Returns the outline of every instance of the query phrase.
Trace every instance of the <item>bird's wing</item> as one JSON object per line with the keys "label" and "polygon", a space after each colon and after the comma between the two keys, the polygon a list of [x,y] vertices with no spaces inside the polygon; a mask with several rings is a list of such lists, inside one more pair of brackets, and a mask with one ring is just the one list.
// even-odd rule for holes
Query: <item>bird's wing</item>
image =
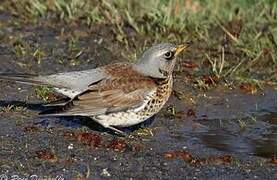
{"label": "bird's wing", "polygon": [[69,109],[59,113],[51,114],[57,116],[70,116],[74,115],[87,116],[94,116],[104,114],[108,114],[113,112],[124,111],[130,109],[135,109],[140,107],[147,103],[156,90],[157,86],[154,80],[150,78],[135,74],[129,74],[127,70],[125,76],[112,76],[111,78],[105,79],[98,83],[93,85],[84,93],[78,96],[73,102],[73,106]]}

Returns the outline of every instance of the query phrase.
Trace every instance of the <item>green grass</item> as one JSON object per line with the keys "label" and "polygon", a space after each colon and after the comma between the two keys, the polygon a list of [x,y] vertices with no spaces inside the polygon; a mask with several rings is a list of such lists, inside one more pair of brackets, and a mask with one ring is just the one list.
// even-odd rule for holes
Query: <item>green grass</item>
{"label": "green grass", "polygon": [[28,109],[26,107],[20,106],[10,105],[6,105],[8,106],[2,107],[0,108],[0,112],[5,112],[5,113],[14,111],[17,112],[24,112]]}
{"label": "green grass", "polygon": [[[277,79],[276,75],[277,47],[277,2],[273,0],[235,0],[231,1],[227,0],[153,0],[135,0],[131,1],[119,0],[115,1],[109,0],[94,1],[88,0],[5,0],[0,7],[1,11],[9,10],[13,15],[21,20],[28,21],[35,23],[48,19],[54,19],[60,21],[80,23],[92,27],[99,25],[107,25],[112,28],[119,43],[123,44],[125,48],[122,52],[123,57],[133,60],[137,58],[137,53],[142,51],[152,43],[164,41],[175,43],[180,43],[189,39],[194,41],[195,43],[191,51],[187,56],[203,64],[207,61],[210,63],[207,74],[217,76],[218,78],[230,81],[249,81],[250,78],[254,81],[264,81],[276,84]],[[129,27],[137,34],[133,37],[129,37],[128,30]],[[20,45],[16,50],[19,55],[25,52]],[[134,45],[135,49],[131,49]]]}
{"label": "green grass", "polygon": [[35,92],[37,96],[37,97],[42,99],[46,102],[50,101],[49,100],[49,94],[53,92],[53,88],[45,86],[38,86],[36,87],[35,88]]}

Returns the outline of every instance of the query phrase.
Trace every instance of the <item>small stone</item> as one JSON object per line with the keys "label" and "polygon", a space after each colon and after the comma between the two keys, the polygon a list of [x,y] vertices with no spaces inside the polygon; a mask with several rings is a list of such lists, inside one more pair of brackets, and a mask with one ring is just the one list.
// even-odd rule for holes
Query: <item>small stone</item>
{"label": "small stone", "polygon": [[72,143],[68,145],[68,149],[70,150],[74,148]]}
{"label": "small stone", "polygon": [[104,168],[101,173],[101,176],[108,177],[112,176],[111,175],[108,171],[107,168]]}

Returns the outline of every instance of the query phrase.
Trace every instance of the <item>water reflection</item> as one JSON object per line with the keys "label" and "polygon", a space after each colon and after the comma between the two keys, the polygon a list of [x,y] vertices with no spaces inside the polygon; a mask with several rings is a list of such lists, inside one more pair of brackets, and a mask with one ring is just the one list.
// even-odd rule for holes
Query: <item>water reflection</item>
{"label": "water reflection", "polygon": [[[225,124],[220,127],[218,125],[219,121],[215,121],[209,124],[210,127],[208,131],[199,135],[199,137],[203,143],[207,145],[208,147],[215,148],[222,151],[231,152],[245,153],[258,156],[269,157],[274,154],[277,154],[277,123],[276,125],[277,117],[277,113],[271,113],[263,116],[257,117],[256,122],[249,122],[248,121],[244,128],[234,124],[237,122],[225,122]],[[247,119],[243,119],[243,121],[247,121]]]}

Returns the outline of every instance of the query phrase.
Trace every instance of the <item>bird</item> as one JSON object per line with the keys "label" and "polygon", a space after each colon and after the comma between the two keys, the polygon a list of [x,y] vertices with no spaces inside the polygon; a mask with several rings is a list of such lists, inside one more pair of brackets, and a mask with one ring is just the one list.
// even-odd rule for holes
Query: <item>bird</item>
{"label": "bird", "polygon": [[167,101],[172,91],[173,81],[173,71],[177,60],[177,56],[191,45],[191,40],[180,45],[176,45],[169,43],[162,43],[153,45],[143,53],[136,63],[121,62],[106,65],[92,69],[45,75],[8,74],[4,73],[0,73],[0,79],[5,80],[34,85],[53,87],[56,92],[68,97],[69,101],[59,104],[52,104],[56,107],[65,107],[70,104],[69,108],[60,108],[63,110],[43,115],[52,116],[84,116],[89,117],[104,127],[120,134],[125,134],[120,128],[132,126],[140,123],[148,119],[160,111]]}

